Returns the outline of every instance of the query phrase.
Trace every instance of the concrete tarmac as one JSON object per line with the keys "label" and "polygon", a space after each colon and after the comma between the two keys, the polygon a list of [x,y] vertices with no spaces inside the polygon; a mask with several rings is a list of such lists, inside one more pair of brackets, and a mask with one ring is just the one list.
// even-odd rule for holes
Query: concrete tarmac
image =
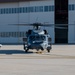
{"label": "concrete tarmac", "polygon": [[53,44],[52,49],[50,53],[47,53],[46,49],[45,52],[44,50],[42,54],[40,53],[38,53],[37,55],[36,50],[31,50],[27,53],[24,52],[23,47],[22,45],[3,45],[0,49],[0,75],[75,75],[75,45],[54,45]]}

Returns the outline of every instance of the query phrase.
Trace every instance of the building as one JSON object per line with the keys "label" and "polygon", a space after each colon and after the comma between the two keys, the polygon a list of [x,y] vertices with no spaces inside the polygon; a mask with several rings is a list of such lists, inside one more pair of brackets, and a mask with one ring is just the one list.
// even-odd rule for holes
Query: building
{"label": "building", "polygon": [[[10,24],[14,24],[29,23],[33,23],[38,22],[43,23],[54,24],[54,26],[53,27],[47,27],[46,28],[51,36],[52,40],[52,43],[75,43],[75,24],[74,26],[75,22],[75,0],[0,0],[0,43],[22,43],[22,39],[25,35],[25,33],[27,30],[31,28],[32,27],[16,26]],[[55,25],[57,25],[58,24],[62,24],[66,26],[68,28],[66,29],[61,29],[55,28]],[[43,30],[45,27],[42,27]]]}

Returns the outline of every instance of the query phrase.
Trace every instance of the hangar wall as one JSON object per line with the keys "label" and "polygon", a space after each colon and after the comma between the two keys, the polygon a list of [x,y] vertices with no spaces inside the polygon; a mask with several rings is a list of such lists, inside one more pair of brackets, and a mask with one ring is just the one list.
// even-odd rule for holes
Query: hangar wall
{"label": "hangar wall", "polygon": [[68,28],[68,43],[75,43],[75,0],[69,0],[69,4],[68,9],[69,7],[68,15],[69,19],[68,17],[68,23],[69,21],[68,25],[69,23]]}
{"label": "hangar wall", "polygon": [[[17,26],[11,25],[12,24],[13,24],[28,23],[26,24],[30,23],[34,23],[36,22],[45,23],[49,23],[54,24],[54,2],[55,1],[51,0],[46,1],[48,0],[44,1],[46,0],[42,1],[29,1],[23,2],[7,3],[1,3],[0,6],[0,43],[22,43],[22,37],[26,36],[25,35],[25,32],[30,28],[32,27]],[[54,38],[55,40],[54,36],[55,32],[54,34],[54,27],[50,28],[52,27],[43,27],[43,29],[47,29],[49,33],[50,34],[52,39],[52,43],[56,42],[55,41]],[[21,34],[24,36],[19,36]]]}
{"label": "hangar wall", "polygon": [[[8,24],[17,23],[18,23],[18,14],[9,14],[8,12],[8,8],[14,8],[18,7],[18,4],[16,3],[1,3],[0,6],[0,35],[1,35],[0,39],[0,43],[12,43],[10,42],[15,43],[19,42],[18,41],[18,38],[16,37],[11,37],[11,32],[17,32],[18,31],[18,27],[12,26],[11,24],[11,26]],[[6,12],[3,13],[1,10],[4,9]],[[9,36],[8,37],[8,35],[9,35]]]}

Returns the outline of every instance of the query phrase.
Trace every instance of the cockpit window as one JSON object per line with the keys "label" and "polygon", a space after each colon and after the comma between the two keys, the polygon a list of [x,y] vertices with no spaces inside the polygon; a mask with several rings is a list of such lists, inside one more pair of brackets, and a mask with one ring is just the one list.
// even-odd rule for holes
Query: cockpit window
{"label": "cockpit window", "polygon": [[30,36],[30,38],[28,39],[33,40],[45,40],[46,38],[46,37],[42,35],[37,35],[39,36]]}

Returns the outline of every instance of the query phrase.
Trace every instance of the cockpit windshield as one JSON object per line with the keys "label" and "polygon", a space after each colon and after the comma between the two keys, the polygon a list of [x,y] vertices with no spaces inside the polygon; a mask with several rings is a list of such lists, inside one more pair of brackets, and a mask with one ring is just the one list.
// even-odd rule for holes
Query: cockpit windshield
{"label": "cockpit windshield", "polygon": [[34,36],[30,36],[29,39],[33,41],[38,40],[45,40],[47,38],[43,35],[38,35]]}

